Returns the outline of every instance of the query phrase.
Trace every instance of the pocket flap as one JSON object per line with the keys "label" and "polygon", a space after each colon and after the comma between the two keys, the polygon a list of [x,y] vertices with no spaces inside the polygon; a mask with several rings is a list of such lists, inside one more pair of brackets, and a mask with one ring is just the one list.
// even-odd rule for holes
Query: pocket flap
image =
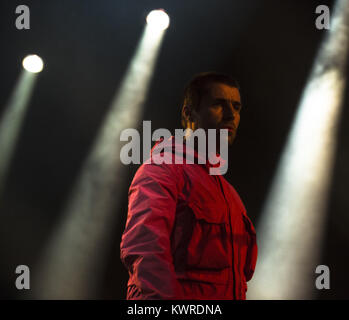
{"label": "pocket flap", "polygon": [[191,201],[188,205],[192,210],[195,216],[198,220],[202,219],[209,223],[219,224],[228,223],[227,216],[227,208],[225,204],[206,202],[208,201]]}

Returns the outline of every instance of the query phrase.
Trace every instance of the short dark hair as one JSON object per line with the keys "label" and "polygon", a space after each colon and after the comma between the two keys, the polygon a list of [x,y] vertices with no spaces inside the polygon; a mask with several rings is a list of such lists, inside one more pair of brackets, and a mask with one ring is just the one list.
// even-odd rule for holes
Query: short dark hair
{"label": "short dark hair", "polygon": [[[184,106],[186,106],[191,110],[198,110],[198,106],[200,105],[201,98],[207,91],[207,85],[214,82],[223,83],[235,88],[240,89],[238,82],[234,78],[229,75],[221,73],[215,72],[204,72],[195,75],[186,86],[184,90],[184,96],[183,98],[182,111]],[[186,125],[184,115],[182,112],[181,117],[181,122],[184,129]]]}

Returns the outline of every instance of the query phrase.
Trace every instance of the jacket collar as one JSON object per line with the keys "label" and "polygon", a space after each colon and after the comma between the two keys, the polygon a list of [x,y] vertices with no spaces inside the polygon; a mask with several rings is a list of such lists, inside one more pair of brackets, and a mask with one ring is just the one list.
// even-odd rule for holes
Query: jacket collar
{"label": "jacket collar", "polygon": [[150,153],[150,158],[148,164],[155,157],[160,156],[169,161],[165,163],[175,163],[176,160],[180,160],[184,163],[188,162],[188,159],[194,159],[194,163],[203,165],[207,170],[210,170],[210,174],[221,175],[221,171],[220,169],[226,165],[227,161],[218,154],[209,154],[208,159],[194,149],[184,143],[183,144],[183,140],[176,140],[174,136],[171,136],[168,140],[164,141],[164,138],[162,138],[156,142]]}

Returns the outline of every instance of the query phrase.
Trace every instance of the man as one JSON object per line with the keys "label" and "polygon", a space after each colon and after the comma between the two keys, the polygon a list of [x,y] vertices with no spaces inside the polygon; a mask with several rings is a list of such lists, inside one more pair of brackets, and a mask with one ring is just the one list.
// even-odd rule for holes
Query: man
{"label": "man", "polygon": [[[183,156],[175,152],[175,145],[181,143],[171,138],[167,144],[167,148],[153,148],[152,155],[165,154],[172,156],[176,160],[183,158],[189,153],[193,154],[196,160],[194,164],[185,163],[161,164],[152,163],[142,165],[138,170],[129,189],[129,204],[126,225],[121,242],[121,259],[129,273],[127,299],[244,299],[247,288],[246,282],[252,278],[257,258],[257,251],[255,230],[235,189],[220,175],[209,175],[209,168],[213,166],[205,157],[206,163],[201,165],[198,160],[204,156],[197,147],[191,149],[187,147]],[[182,124],[189,129],[228,129],[228,145],[233,143],[240,120],[241,101],[237,82],[228,76],[211,72],[197,75],[187,86],[182,109]],[[217,151],[219,154],[221,146],[217,137]]]}

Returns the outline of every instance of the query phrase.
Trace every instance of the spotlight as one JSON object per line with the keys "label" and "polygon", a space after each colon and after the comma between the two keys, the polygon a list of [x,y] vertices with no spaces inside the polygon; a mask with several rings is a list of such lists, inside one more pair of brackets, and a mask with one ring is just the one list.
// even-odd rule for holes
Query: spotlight
{"label": "spotlight", "polygon": [[42,71],[43,67],[43,60],[37,55],[27,55],[23,60],[22,64],[24,68],[25,69],[30,72],[33,73],[38,73]]}
{"label": "spotlight", "polygon": [[147,22],[149,26],[155,29],[160,30],[164,30],[168,28],[169,24],[169,17],[165,11],[161,9],[157,10],[154,10],[149,13],[146,19]]}

